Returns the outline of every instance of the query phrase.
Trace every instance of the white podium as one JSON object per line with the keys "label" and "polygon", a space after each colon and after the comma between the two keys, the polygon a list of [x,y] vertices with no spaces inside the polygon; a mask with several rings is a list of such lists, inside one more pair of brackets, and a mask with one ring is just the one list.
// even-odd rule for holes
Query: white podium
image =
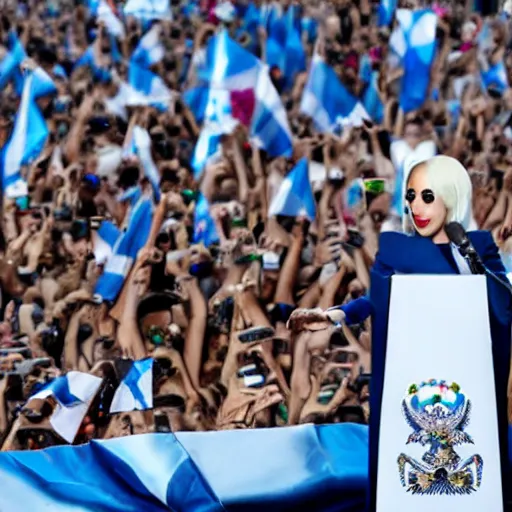
{"label": "white podium", "polygon": [[503,512],[497,418],[486,280],[484,276],[459,276],[403,275],[392,277],[385,372],[380,423],[377,488],[377,512]]}

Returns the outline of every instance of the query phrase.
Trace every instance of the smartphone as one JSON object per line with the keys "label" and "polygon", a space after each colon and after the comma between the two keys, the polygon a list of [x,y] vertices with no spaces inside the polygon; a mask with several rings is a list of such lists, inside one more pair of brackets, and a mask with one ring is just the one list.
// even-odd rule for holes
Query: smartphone
{"label": "smartphone", "polygon": [[168,417],[164,414],[155,414],[154,418],[155,432],[166,433],[172,432],[171,431],[171,429]]}
{"label": "smartphone", "polygon": [[363,124],[369,129],[373,128],[374,124],[371,120],[365,119],[363,119]]}
{"label": "smartphone", "polygon": [[275,333],[273,328],[268,327],[255,327],[241,332],[238,336],[239,341],[242,343],[253,343],[258,341],[262,341],[273,337]]}
{"label": "smartphone", "polygon": [[364,246],[365,240],[358,230],[353,229],[349,228],[348,231],[348,237],[347,244],[355,248],[360,248]]}

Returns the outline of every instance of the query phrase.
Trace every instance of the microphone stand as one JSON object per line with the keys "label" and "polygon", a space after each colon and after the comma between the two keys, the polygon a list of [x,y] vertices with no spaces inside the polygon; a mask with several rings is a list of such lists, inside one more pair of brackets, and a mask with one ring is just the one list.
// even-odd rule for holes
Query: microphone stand
{"label": "microphone stand", "polygon": [[496,282],[505,287],[512,296],[512,285],[509,283],[504,281],[494,273],[485,266],[481,260],[477,252],[468,244],[461,244],[458,248],[459,251],[464,258],[468,264],[472,273],[478,275],[485,275],[490,277]]}

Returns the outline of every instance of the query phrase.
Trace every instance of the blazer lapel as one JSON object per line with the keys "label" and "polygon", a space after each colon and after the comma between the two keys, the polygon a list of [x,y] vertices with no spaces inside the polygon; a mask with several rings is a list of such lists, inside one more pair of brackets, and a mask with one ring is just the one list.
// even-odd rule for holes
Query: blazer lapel
{"label": "blazer lapel", "polygon": [[440,249],[433,243],[431,239],[415,235],[405,239],[406,242],[401,250],[402,254],[401,260],[403,265],[403,269],[399,268],[395,269],[399,272],[427,274],[455,274],[454,270],[442,253]]}

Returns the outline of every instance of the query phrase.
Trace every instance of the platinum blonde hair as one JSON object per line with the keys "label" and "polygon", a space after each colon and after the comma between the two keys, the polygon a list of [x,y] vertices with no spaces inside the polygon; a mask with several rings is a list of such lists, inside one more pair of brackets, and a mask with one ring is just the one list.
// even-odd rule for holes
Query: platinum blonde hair
{"label": "platinum blonde hair", "polygon": [[[427,179],[430,187],[436,196],[442,199],[447,209],[447,217],[446,222],[459,222],[467,230],[477,229],[472,212],[472,184],[468,172],[460,162],[454,158],[442,155],[438,155],[422,162],[413,163],[405,173],[404,178],[403,192],[404,196],[408,186],[408,182],[412,173],[421,166],[425,166],[427,173]],[[411,217],[411,212],[403,217],[403,232],[415,232]]]}

